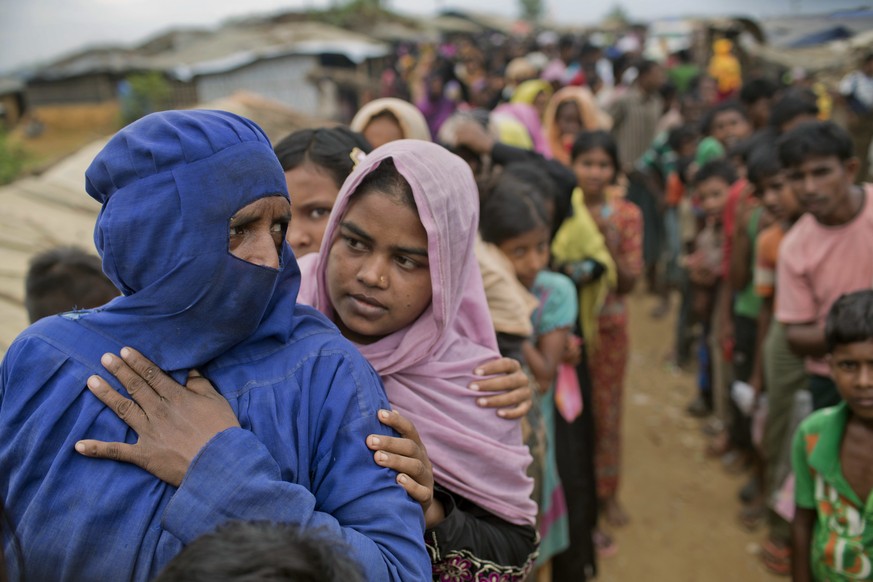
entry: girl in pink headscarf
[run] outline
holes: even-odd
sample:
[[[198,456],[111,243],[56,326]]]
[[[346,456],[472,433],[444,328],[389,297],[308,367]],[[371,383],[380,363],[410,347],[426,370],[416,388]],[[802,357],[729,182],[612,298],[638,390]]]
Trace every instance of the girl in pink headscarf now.
[[[363,161],[344,184],[331,214],[320,253],[302,258],[303,284],[298,300],[310,304],[334,321],[346,337],[353,341],[383,379],[388,397],[394,408],[414,424],[427,451],[436,485],[432,502],[425,503],[426,541],[432,558],[434,579],[490,580],[495,574],[504,580],[523,580],[529,571],[536,548],[535,518],[537,509],[530,497],[533,484],[524,471],[531,460],[518,421],[482,414],[468,385],[475,380],[470,371],[499,354],[473,248],[478,225],[478,195],[472,173],[464,161],[435,144],[403,139],[376,149]]]

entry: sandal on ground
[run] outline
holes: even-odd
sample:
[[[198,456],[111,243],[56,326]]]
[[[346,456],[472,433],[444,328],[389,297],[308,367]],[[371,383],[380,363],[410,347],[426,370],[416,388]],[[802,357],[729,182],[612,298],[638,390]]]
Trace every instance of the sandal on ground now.
[[[775,543],[772,540],[768,539],[763,542],[761,555],[762,561],[766,569],[773,574],[781,576],[790,576],[791,572],[791,550],[789,546],[781,546]]]

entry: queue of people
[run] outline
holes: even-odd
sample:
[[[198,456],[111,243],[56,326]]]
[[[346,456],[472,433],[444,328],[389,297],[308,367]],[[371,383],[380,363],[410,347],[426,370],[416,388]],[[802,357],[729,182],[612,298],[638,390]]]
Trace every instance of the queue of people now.
[[[738,517],[746,528],[768,526],[761,559],[769,570],[801,580],[862,579],[870,574],[873,536],[866,526],[871,489],[873,290],[873,206],[851,134],[820,114],[819,95],[763,77],[743,79],[729,40],[722,39],[706,72],[682,51],[663,64],[641,58],[639,43],[624,42],[608,50],[568,37],[544,46],[490,48],[480,43],[409,48],[382,77],[382,96],[365,104],[347,126],[300,130],[273,144],[253,122],[226,112],[195,110],[154,113],[119,131],[85,172],[86,192],[102,205],[93,236],[108,282],[88,259],[68,250],[36,259],[27,284],[32,324],[13,343],[0,366],[0,490],[8,525],[3,527],[5,567],[11,580],[181,580],[252,569],[291,580],[584,580],[596,578],[598,561],[619,552],[613,533],[633,519],[621,501],[623,397],[631,344],[627,298],[642,278],[658,302],[649,317],[665,317],[679,295],[670,365],[696,369],[698,394],[688,408],[712,438],[706,450],[729,470],[748,473]],[[866,98],[855,78],[850,99]]]

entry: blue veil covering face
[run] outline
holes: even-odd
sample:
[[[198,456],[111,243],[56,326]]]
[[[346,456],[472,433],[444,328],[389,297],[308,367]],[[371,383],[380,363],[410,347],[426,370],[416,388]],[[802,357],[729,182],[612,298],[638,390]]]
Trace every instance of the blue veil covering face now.
[[[231,255],[227,249],[230,218],[243,206],[266,196],[288,196],[283,173],[264,131],[249,121],[229,113],[217,111],[173,112],[145,117],[114,137],[95,159],[86,172],[86,192],[103,205],[95,226],[95,245],[102,258],[104,272],[124,294],[100,309],[77,316],[81,325],[141,351],[166,371],[182,371],[205,364],[248,337],[252,345],[271,339],[283,342],[293,330],[293,306],[299,284],[299,271],[288,244],[283,245],[280,270],[254,265]]]
[[[377,420],[377,410],[389,407],[378,376],[349,342],[318,312],[295,304],[301,275],[289,246],[283,242],[278,269],[257,266],[231,255],[228,248],[230,220],[238,210],[263,197],[288,196],[283,171],[263,131],[250,121],[220,111],[175,111],[152,114],[118,132],[86,171],[86,190],[103,205],[95,226],[95,240],[106,273],[124,294],[101,308],[44,318],[24,331],[10,347],[0,367],[0,493],[23,549],[23,564],[12,564],[11,579],[52,580],[149,580],[188,543],[231,519],[266,520],[317,528],[343,541],[371,580],[419,580],[429,578],[430,565],[424,545],[422,508],[396,483],[396,473],[375,464],[365,441],[368,434],[390,434]],[[89,375],[100,374],[126,396],[126,390],[100,366],[101,355],[133,346],[181,383],[191,368],[199,368],[229,403],[241,425],[216,434],[200,451],[177,489],[134,465],[85,457],[75,452],[74,443],[83,438],[136,444],[138,435],[85,388]]]

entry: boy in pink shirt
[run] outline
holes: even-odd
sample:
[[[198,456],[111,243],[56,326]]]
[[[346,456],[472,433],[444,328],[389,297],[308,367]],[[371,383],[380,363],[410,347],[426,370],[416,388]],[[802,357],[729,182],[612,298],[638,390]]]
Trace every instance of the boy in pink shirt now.
[[[792,350],[805,358],[815,409],[838,403],[840,399],[824,357],[827,351],[823,325],[830,307],[841,295],[873,287],[873,185],[854,185],[860,161],[853,154],[852,142],[847,132],[832,122],[810,122],[800,125],[783,136],[779,143],[779,153],[790,187],[807,212],[786,235],[779,251],[776,319],[786,326],[787,340]]]

